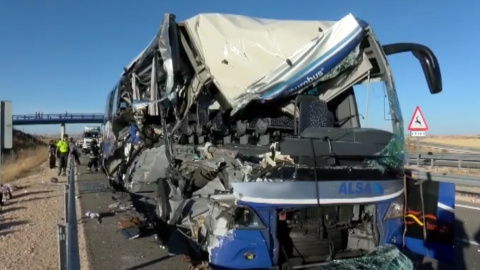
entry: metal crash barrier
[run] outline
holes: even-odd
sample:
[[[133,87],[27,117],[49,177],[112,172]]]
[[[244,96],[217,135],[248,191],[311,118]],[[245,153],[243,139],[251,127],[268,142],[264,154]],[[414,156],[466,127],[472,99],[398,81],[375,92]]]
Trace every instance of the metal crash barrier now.
[[[73,158],[69,158],[69,162],[67,172],[67,184],[65,184],[64,195],[65,212],[64,215],[65,224],[57,224],[58,235],[59,265],[59,270],[80,270],[80,268],[77,222],[76,214],[75,181],[75,161]]]

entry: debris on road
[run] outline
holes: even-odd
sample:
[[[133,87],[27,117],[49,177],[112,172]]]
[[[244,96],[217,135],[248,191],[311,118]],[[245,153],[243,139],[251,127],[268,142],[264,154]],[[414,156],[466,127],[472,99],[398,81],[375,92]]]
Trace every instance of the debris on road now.
[[[127,205],[126,203],[117,201],[118,202],[113,203],[108,206],[108,208],[117,212],[125,211],[133,209],[133,204],[129,204]]]
[[[100,225],[102,221],[102,218],[106,216],[110,216],[112,214],[102,214],[97,212],[93,212],[87,211],[89,212],[86,212],[85,216],[84,216],[77,221],[80,223],[81,223],[85,221],[87,219],[95,219]]]
[[[131,227],[131,228],[122,229],[121,232],[124,237],[129,240],[139,238],[141,234],[141,230],[139,228],[135,227]]]
[[[120,230],[140,226],[141,224],[141,222],[139,218],[137,217],[126,217],[117,222],[117,226]]]
[[[96,212],[86,212],[85,217],[89,217],[89,218],[93,219],[97,218],[96,219],[100,218],[100,214]]]

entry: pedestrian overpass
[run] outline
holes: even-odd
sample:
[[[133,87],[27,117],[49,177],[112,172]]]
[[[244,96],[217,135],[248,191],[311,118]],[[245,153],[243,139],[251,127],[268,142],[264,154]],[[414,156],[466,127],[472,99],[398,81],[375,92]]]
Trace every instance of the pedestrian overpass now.
[[[31,125],[40,125],[59,124],[61,127],[61,135],[65,134],[65,124],[100,124],[104,123],[104,114],[98,113],[75,113],[53,114],[48,114],[38,113],[36,114],[12,115],[12,126]]]

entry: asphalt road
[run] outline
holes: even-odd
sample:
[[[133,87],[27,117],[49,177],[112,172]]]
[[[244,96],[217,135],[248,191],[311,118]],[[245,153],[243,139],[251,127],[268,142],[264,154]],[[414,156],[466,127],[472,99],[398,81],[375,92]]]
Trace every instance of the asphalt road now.
[[[178,257],[169,257],[166,252],[157,245],[153,236],[149,236],[130,240],[125,239],[117,229],[117,223],[121,216],[130,215],[135,213],[119,213],[115,216],[108,216],[107,213],[111,213],[108,206],[114,202],[112,195],[116,197],[121,197],[121,194],[112,194],[104,175],[99,173],[88,172],[86,166],[78,166],[78,181],[77,185],[80,196],[79,200],[83,214],[88,211],[101,213],[106,215],[102,220],[100,224],[94,219],[87,219],[83,225],[86,238],[87,250],[92,270],[135,270],[139,269],[146,270],[158,270],[163,269],[168,270],[187,269],[188,264],[184,262]]]
[[[476,203],[470,203],[457,200],[455,208],[456,222],[455,226],[456,232],[455,239],[456,237],[455,255],[456,265],[454,266],[440,263],[425,257],[422,262],[417,262],[416,270],[469,270],[480,269],[480,204]]]
[[[117,229],[116,225],[120,216],[132,213],[120,213],[116,215],[104,217],[100,224],[94,220],[87,220],[83,225],[86,236],[87,250],[92,270],[132,270],[136,269],[149,270],[169,269],[167,270],[187,269],[188,264],[179,257],[170,257],[156,244],[153,235],[131,240],[125,239]],[[427,259],[420,264],[417,269],[427,269],[448,270],[452,269],[463,270],[480,269],[480,204],[471,203],[458,201],[456,207],[457,222],[456,227],[456,236],[457,242],[455,254],[457,262],[454,268],[450,265],[443,265]],[[111,212],[107,207],[114,202],[112,196],[119,198],[120,194],[113,194],[103,174],[87,172],[86,166],[78,166],[78,189],[80,196],[80,203],[84,215],[86,211],[105,213]]]

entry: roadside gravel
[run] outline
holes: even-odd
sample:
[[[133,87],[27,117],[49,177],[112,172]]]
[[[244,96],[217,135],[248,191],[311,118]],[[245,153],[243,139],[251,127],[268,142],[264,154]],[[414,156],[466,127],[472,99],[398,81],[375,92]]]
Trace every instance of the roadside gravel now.
[[[58,254],[57,231],[56,224],[63,223],[64,203],[64,197],[63,192],[66,181],[66,177],[58,177],[58,183],[51,183],[50,179],[56,176],[57,169],[52,170],[47,168],[47,164],[43,164],[37,174],[12,182],[19,189],[13,192],[13,199],[6,202],[6,204],[0,211],[0,269],[17,270],[22,270],[26,269],[35,270],[49,270],[58,269]],[[83,233],[79,231],[79,244],[84,246],[84,240],[82,244]],[[83,263],[82,269],[88,269],[87,263]]]

